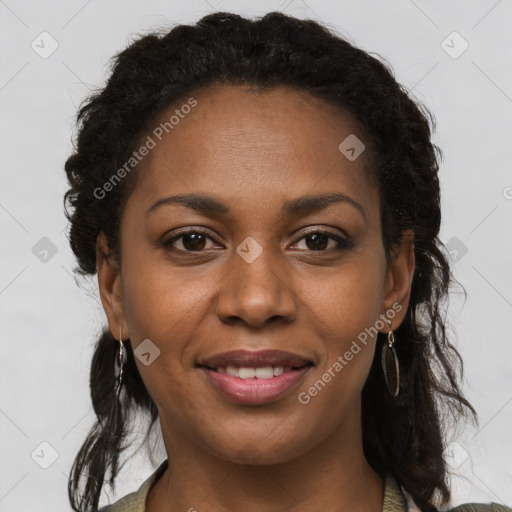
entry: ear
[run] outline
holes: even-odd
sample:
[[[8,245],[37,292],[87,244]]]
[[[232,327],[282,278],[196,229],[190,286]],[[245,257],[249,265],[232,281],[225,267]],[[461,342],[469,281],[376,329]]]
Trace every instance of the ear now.
[[[107,238],[102,231],[97,237],[96,248],[96,259],[99,290],[102,304],[108,320],[110,331],[115,339],[119,339],[120,335],[125,339],[129,338],[129,334],[126,322],[124,310],[124,301],[120,269],[119,265],[109,249]]]
[[[394,247],[394,253],[391,254],[391,261],[387,273],[385,285],[383,306],[384,310],[380,312],[385,315],[385,312],[393,309],[396,313],[393,318],[389,317],[391,324],[391,329],[397,329],[402,322],[408,309],[411,287],[415,269],[414,240],[414,234],[412,230],[408,230],[403,233],[403,237]],[[385,331],[389,330],[388,324]]]

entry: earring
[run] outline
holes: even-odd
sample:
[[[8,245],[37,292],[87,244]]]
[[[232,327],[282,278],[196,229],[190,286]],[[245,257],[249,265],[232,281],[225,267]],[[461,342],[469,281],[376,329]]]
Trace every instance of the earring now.
[[[393,332],[391,329],[388,333],[388,340],[387,344],[384,344],[382,348],[382,366],[386,383],[389,391],[393,398],[396,398],[399,392],[399,364],[396,352],[394,346],[395,341]],[[387,320],[391,328],[391,323],[389,319]],[[391,371],[387,370],[391,367]]]
[[[126,359],[126,355],[122,338],[122,327],[120,328],[119,345],[119,350],[117,359],[115,367],[115,374],[118,379],[118,383],[116,391],[116,399],[118,398],[122,383],[123,373],[123,369],[124,363]]]

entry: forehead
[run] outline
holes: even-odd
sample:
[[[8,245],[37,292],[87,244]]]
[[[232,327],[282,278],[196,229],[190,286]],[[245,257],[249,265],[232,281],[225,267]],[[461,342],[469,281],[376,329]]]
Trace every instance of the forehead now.
[[[370,214],[377,207],[377,192],[367,175],[368,155],[363,152],[356,160],[350,161],[339,149],[339,144],[351,135],[363,138],[360,126],[349,114],[305,92],[283,87],[262,91],[239,86],[216,86],[197,91],[192,96],[197,103],[192,109],[181,107],[189,102],[187,98],[167,109],[155,122],[155,130],[149,133],[156,144],[138,166],[139,180],[134,194],[142,201],[154,201],[167,194],[198,192],[210,193],[233,203],[241,202],[246,205],[269,204],[274,199],[277,205],[284,200],[309,193],[344,192],[363,204]],[[161,141],[155,134],[161,133]]]

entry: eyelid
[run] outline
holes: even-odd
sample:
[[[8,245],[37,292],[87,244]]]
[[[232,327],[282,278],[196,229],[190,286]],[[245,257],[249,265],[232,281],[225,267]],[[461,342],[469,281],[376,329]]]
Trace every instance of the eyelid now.
[[[292,245],[297,244],[306,237],[310,235],[319,234],[325,235],[329,238],[337,243],[337,247],[325,250],[317,251],[310,251],[320,253],[335,250],[349,249],[354,247],[354,242],[344,231],[338,228],[332,228],[342,232],[344,234],[335,233],[327,229],[319,227],[312,227],[306,231],[303,231],[299,237],[297,231],[294,235],[294,241]],[[217,237],[211,235],[211,231],[207,228],[202,227],[198,228],[190,227],[186,227],[173,232],[172,236],[167,237],[165,234],[160,243],[164,248],[170,248],[176,241],[181,239],[185,235],[193,233],[204,235],[213,242],[218,244]],[[183,253],[199,254],[208,251],[204,249],[197,251],[189,251],[173,248],[176,252]]]
[[[189,234],[198,234],[205,235],[209,239],[218,244],[219,243],[216,236],[213,236],[211,231],[207,228],[201,227],[202,228],[187,227],[176,230],[178,231],[172,230],[172,236],[166,236],[170,233],[168,233],[161,238],[161,242],[158,243],[163,246],[170,246],[174,242]],[[181,252],[194,252],[192,251],[182,251],[178,250]],[[199,252],[204,252],[202,251],[196,251]]]
[[[340,228],[328,226],[324,227],[320,227],[316,225],[305,231],[302,231],[301,238],[310,234],[314,234],[319,233],[330,235],[336,237],[343,237],[348,240],[350,237],[345,231]],[[296,232],[294,236],[298,233]],[[333,231],[336,230],[337,232]]]
[[[347,250],[355,247],[355,243],[350,237],[345,234],[341,235],[342,234],[334,233],[325,229],[318,228],[316,229],[312,229],[306,232],[303,232],[300,237],[295,240],[294,245],[298,243],[308,236],[316,234],[320,234],[326,236],[337,243],[337,247],[325,250],[319,251],[309,250],[312,252],[322,253],[326,253],[337,250]]]

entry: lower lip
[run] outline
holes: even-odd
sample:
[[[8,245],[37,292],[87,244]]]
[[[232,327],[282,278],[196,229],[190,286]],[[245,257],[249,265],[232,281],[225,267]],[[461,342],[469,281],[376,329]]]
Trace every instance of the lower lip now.
[[[306,365],[306,367],[285,372],[278,376],[268,379],[260,379],[256,378],[246,379],[231,376],[226,373],[220,373],[212,369],[201,367],[200,370],[204,372],[210,382],[225,396],[237,403],[246,404],[260,404],[270,402],[275,400],[298,384],[303,377],[311,367]]]

